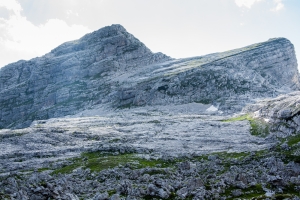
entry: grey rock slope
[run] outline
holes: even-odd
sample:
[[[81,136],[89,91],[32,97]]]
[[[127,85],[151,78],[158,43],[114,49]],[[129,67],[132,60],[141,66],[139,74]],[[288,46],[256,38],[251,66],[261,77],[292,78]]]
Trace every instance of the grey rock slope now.
[[[299,77],[297,67],[297,63],[293,46],[287,39],[281,38],[276,38],[266,42],[252,45],[243,48],[221,53],[212,54],[206,56],[187,59],[173,60],[160,64],[143,68],[141,71],[135,71],[126,77],[120,78],[121,86],[118,93],[118,100],[117,105],[148,105],[178,103],[184,103],[195,102],[214,105],[223,111],[231,113],[241,110],[245,104],[257,98],[274,97],[279,94],[288,92],[299,89]]]
[[[78,40],[65,43],[44,56],[27,61],[21,61],[8,65],[0,70],[0,128],[17,128],[28,126],[34,120],[65,116],[71,114],[75,114],[83,110],[92,108],[96,105],[104,105],[117,109],[135,106],[179,104],[194,102],[204,104],[212,104],[222,112],[231,113],[241,110],[245,104],[251,102],[255,99],[265,97],[274,97],[280,94],[300,89],[296,58],[293,45],[285,38],[277,38],[261,43],[248,46],[240,49],[198,57],[183,59],[173,59],[161,53],[154,54],[143,44],[119,25],[114,25],[101,29],[85,36]]]
[[[190,112],[172,112],[177,106],[172,106],[173,110],[168,111],[158,107],[134,109],[129,109],[125,112],[103,113],[99,116],[87,116],[64,118],[55,118],[47,120],[36,121],[28,128],[12,130],[6,129],[0,130],[0,175],[2,173],[34,168],[45,167],[51,162],[56,161],[75,156],[80,156],[80,153],[88,151],[101,151],[110,150],[114,152],[120,151],[125,152],[151,153],[168,157],[179,157],[191,154],[196,155],[200,155],[215,152],[229,151],[232,152],[261,150],[271,146],[275,142],[265,138],[260,138],[250,135],[249,131],[250,127],[248,121],[241,121],[230,123],[220,121],[225,117],[194,114]]]
[[[85,108],[86,106],[94,104],[101,103],[102,99],[111,92],[111,85],[107,80],[112,77],[116,76],[122,72],[154,63],[171,59],[160,53],[153,54],[143,43],[127,32],[121,25],[113,25],[101,29],[85,36],[78,40],[64,43],[44,56],[27,61],[20,61],[9,65],[1,69],[0,74],[0,127],[17,127],[29,125],[35,119],[44,119],[71,114]]]

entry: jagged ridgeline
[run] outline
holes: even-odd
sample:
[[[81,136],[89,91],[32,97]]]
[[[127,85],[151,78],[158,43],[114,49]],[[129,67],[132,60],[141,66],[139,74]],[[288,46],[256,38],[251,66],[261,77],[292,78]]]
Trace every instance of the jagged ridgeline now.
[[[0,71],[0,128],[20,128],[30,125],[33,120],[53,118],[74,114],[98,105],[103,105],[116,109],[121,109],[135,106],[177,104],[194,102],[204,104],[212,104],[224,113],[229,113],[240,111],[245,105],[255,99],[265,97],[274,97],[279,94],[294,91],[300,88],[296,57],[293,45],[286,38],[277,38],[242,48],[221,53],[217,53],[198,57],[182,59],[173,59],[161,53],[153,53],[142,43],[120,25],[112,25],[86,35],[78,40],[67,42],[59,46],[46,55],[27,61],[22,60],[3,67]]]

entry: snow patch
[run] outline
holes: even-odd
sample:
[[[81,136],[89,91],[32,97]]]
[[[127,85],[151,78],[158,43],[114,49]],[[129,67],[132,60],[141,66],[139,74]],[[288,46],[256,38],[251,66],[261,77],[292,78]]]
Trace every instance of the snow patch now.
[[[218,108],[214,107],[216,106],[211,105],[210,107],[205,110],[208,112],[214,112],[218,111]]]

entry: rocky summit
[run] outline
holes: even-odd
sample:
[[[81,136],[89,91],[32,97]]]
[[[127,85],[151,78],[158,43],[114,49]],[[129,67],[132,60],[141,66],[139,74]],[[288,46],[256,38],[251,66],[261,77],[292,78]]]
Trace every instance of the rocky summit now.
[[[113,199],[300,199],[300,87],[298,67],[293,44],[286,38],[277,38],[229,51],[190,58],[174,59],[162,53],[153,53],[141,42],[120,25],[112,25],[86,35],[77,40],[64,43],[45,55],[28,61],[22,60],[0,68],[0,199],[64,199],[68,200],[87,199],[100,200]]]
[[[127,32],[121,25],[113,25],[86,35],[78,40],[64,43],[44,56],[27,61],[20,61],[9,65],[1,69],[0,76],[0,83],[1,98],[0,102],[1,114],[1,121],[0,126],[5,127],[21,127],[28,126],[34,119],[45,119],[73,114],[90,106],[103,103],[106,100],[111,100],[105,96],[111,96],[117,83],[110,80],[127,71],[132,71],[143,66],[163,61],[170,60],[170,58],[161,53],[153,54],[143,43]]]

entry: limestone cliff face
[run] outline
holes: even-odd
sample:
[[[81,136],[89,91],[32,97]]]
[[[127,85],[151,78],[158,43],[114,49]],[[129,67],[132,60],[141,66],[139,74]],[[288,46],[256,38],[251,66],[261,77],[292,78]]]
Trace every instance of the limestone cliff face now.
[[[131,76],[132,78],[122,82],[119,92],[119,100],[118,104],[129,105],[136,105],[196,102],[215,105],[225,112],[233,112],[240,111],[246,103],[253,102],[254,99],[268,97],[274,97],[282,93],[287,93],[300,88],[296,59],[293,45],[287,39],[281,38],[276,38],[265,42],[226,52],[188,59],[175,60],[149,67],[151,70],[140,72],[135,72]],[[131,86],[126,87],[126,83]]]
[[[170,60],[170,58],[161,53],[152,53],[143,43],[127,32],[121,25],[112,25],[86,35],[78,40],[67,42],[56,48],[44,56],[27,61],[20,61],[6,66],[0,70],[0,127],[20,127],[28,125],[35,119],[44,119],[72,114],[94,104],[101,103],[104,96],[109,94],[112,90],[111,85],[107,81],[108,78],[112,78],[125,71],[130,70],[154,63]]]
[[[253,45],[236,50],[199,57],[175,60],[161,53],[153,53],[142,43],[119,25],[112,25],[86,35],[80,39],[62,44],[44,56],[27,61],[20,61],[6,66],[0,70],[0,127],[23,127],[29,125],[33,120],[57,117],[73,114],[100,104],[115,108],[121,108],[133,106],[176,104],[194,102],[214,105],[224,112],[231,112],[240,111],[246,103],[251,102],[254,98],[270,97],[300,89],[296,58],[293,46],[287,39],[282,38],[272,39],[266,42]]]

